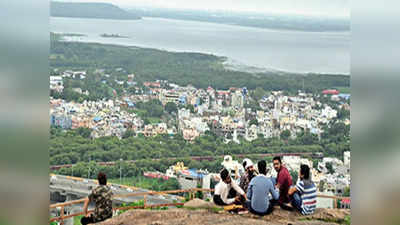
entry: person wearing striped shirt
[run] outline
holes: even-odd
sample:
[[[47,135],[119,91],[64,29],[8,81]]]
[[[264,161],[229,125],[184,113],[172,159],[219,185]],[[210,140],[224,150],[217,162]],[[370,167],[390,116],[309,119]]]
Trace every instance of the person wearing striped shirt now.
[[[316,185],[311,181],[310,174],[310,168],[306,165],[300,165],[300,171],[299,176],[300,178],[296,185],[296,186],[289,188],[289,194],[292,198],[291,203],[293,207],[297,209],[300,213],[304,215],[308,215],[313,214],[316,208],[316,190],[317,192]]]

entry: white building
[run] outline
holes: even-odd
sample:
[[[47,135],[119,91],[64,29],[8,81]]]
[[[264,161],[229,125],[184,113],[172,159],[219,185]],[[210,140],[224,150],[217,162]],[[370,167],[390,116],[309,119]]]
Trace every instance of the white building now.
[[[345,151],[344,154],[344,165],[349,168],[350,168],[350,151]]]

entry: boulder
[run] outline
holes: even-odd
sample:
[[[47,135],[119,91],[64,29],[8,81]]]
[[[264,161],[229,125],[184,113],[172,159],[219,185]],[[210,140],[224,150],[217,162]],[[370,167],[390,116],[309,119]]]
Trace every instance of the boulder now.
[[[195,198],[194,199],[189,201],[184,204],[185,207],[192,208],[201,208],[205,209],[217,207],[213,202],[208,202],[201,199]]]

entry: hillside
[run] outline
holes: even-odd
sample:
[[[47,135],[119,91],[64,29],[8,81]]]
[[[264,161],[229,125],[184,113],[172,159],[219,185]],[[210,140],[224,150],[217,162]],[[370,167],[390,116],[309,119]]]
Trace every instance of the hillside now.
[[[136,20],[141,18],[133,13],[124,10],[114,5],[106,3],[80,3],[58,2],[52,1],[50,4],[50,15],[54,17],[67,17],[84,18],[107,19],[130,20]]]
[[[330,17],[321,17],[306,15],[295,14],[273,13],[264,12],[262,13],[251,12],[223,11],[187,10],[160,8],[148,8],[144,9],[140,8],[134,8],[130,9],[127,9],[127,11],[146,17],[155,17],[172,19],[198,21],[242,26],[284,30],[295,30],[311,32],[340,31],[339,32],[350,30],[350,21],[348,18]]]

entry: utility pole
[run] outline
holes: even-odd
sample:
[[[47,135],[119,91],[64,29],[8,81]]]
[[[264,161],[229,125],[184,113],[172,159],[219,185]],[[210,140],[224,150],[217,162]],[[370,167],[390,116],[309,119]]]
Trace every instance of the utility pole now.
[[[122,184],[122,165],[121,165],[122,163],[122,159],[120,159],[120,184]]]
[[[74,176],[73,173],[73,169],[74,165],[72,163],[71,169],[72,167],[72,176],[71,174],[72,178]]]
[[[90,177],[90,167],[91,157],[89,155],[89,163],[88,176],[88,180]]]

